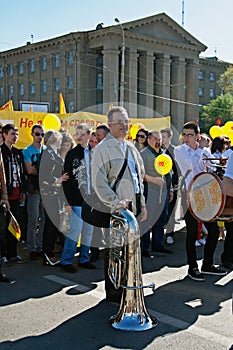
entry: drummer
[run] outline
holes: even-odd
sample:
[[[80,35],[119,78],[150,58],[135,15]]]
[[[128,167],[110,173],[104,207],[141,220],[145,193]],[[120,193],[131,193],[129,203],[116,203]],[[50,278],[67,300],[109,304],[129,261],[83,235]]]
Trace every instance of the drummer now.
[[[195,243],[198,232],[198,221],[193,217],[189,208],[188,207],[186,197],[187,199],[186,193],[182,193],[183,197],[183,209],[185,213],[184,219],[185,219],[187,232],[186,241],[186,249],[188,268],[188,276],[192,279],[198,281],[204,281],[205,277],[204,274],[217,275],[225,275],[226,271],[221,269],[220,267],[213,264],[213,256],[217,245],[219,234],[219,229],[216,222],[206,222],[205,225],[208,231],[206,242],[204,249],[204,257],[201,269],[201,273],[198,267],[196,253]],[[190,183],[194,176],[204,171],[205,167],[205,161],[203,161],[204,156],[203,151],[199,146],[198,140],[200,139],[200,130],[198,125],[194,122],[188,122],[183,125],[182,135],[185,143],[176,147],[174,151],[174,154],[182,175],[185,181],[186,191],[187,191]]]

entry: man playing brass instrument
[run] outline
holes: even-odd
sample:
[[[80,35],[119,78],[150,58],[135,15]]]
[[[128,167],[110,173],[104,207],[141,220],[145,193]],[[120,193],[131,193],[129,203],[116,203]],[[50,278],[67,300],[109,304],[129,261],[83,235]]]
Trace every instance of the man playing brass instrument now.
[[[122,107],[113,107],[108,113],[108,125],[110,129],[109,135],[99,144],[94,149],[92,161],[92,183],[93,187],[101,201],[110,209],[112,213],[117,210],[129,208],[129,203],[132,202],[132,210],[136,216],[140,214],[141,221],[146,220],[147,214],[143,192],[143,188],[144,166],[140,155],[133,144],[125,139],[127,133],[129,128],[129,120],[127,111]],[[107,249],[105,256],[105,283],[106,297],[107,301],[120,302],[122,290],[115,290],[108,276],[108,271],[109,249]],[[127,165],[121,179],[118,184],[115,192],[111,189],[124,162],[127,157]],[[107,244],[108,237],[105,239]]]

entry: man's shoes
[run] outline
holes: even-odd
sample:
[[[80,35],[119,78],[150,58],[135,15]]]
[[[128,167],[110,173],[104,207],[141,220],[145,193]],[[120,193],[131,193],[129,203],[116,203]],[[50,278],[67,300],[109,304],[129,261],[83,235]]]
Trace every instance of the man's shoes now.
[[[80,263],[78,265],[87,269],[94,269],[97,267],[91,263],[92,262],[86,261],[88,262]]]
[[[11,265],[12,264],[16,264],[14,263],[18,264],[22,264],[27,262],[26,259],[21,258],[23,257],[17,256],[15,257],[14,257],[9,260],[9,264]]]
[[[222,264],[222,267],[229,270],[233,270],[233,263],[231,262],[226,262]]]
[[[188,272],[188,276],[192,279],[198,281],[205,281],[205,277],[204,276],[198,269],[199,268],[192,268],[194,269],[189,269]]]
[[[8,261],[6,257],[5,256],[1,258],[0,261],[0,265],[7,265],[8,263]]]
[[[74,273],[78,271],[78,268],[71,264],[64,265],[60,264],[61,268],[66,272],[70,273]]]
[[[0,282],[10,282],[10,280],[6,275],[2,274],[0,274]]]
[[[35,260],[39,260],[39,258],[40,258],[38,253],[36,251],[32,251],[31,253],[30,251],[29,257],[30,255],[30,260],[37,261]]]
[[[145,250],[141,252],[141,256],[146,257],[151,257],[151,253],[150,255],[149,251]]]
[[[163,253],[169,254],[173,254],[173,251],[170,250],[164,247],[162,247],[158,249],[153,249],[153,251]]]
[[[166,238],[166,242],[169,246],[170,245],[174,244],[174,238],[171,236],[167,236]]]
[[[212,265],[208,267],[202,267],[201,271],[203,274],[216,275],[222,276],[227,274],[227,271],[222,269],[221,268],[217,266]]]

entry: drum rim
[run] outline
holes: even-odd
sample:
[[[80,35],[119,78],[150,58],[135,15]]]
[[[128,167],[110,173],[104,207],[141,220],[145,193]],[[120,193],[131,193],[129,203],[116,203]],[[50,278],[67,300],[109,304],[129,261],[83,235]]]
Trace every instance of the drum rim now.
[[[213,176],[217,181],[220,187],[222,195],[221,204],[219,209],[213,218],[209,220],[205,220],[205,222],[209,222],[216,221],[216,217],[219,217],[223,211],[225,206],[226,198],[227,197],[223,194],[221,181],[219,177],[215,174],[211,174],[207,172],[203,172],[196,174],[191,181],[188,187],[187,196],[188,208],[192,215],[199,221],[203,221],[202,218],[200,218],[194,213],[190,203],[190,196],[189,194],[191,190],[191,188],[195,180],[201,175],[206,175]]]

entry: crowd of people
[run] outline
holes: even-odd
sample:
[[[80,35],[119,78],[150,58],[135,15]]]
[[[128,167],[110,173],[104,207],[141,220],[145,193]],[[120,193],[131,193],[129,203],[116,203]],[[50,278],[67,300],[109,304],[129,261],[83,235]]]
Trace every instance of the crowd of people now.
[[[187,233],[186,238],[186,250],[189,278],[198,281],[204,281],[205,274],[224,275],[233,268],[233,220],[221,225],[216,221],[202,223],[205,234],[203,263],[200,271],[197,263],[196,252],[196,244],[200,225],[187,204],[187,192],[194,176],[206,171],[215,172],[221,179],[224,193],[232,197],[233,167],[233,156],[229,138],[219,137],[212,140],[207,134],[201,134],[198,125],[193,122],[184,123],[180,139],[180,144],[175,146],[171,143],[173,135],[172,129],[150,130],[141,127],[137,132],[135,140],[126,140],[129,130],[129,120],[127,112],[123,107],[113,107],[107,114],[107,124],[101,124],[94,130],[84,123],[77,125],[75,139],[65,130],[56,131],[52,130],[45,131],[42,124],[34,124],[31,130],[33,143],[21,151],[13,145],[18,141],[19,132],[14,124],[0,125],[0,192],[0,214],[3,219],[0,229],[0,267],[41,259],[44,265],[60,266],[64,272],[75,273],[78,268],[74,260],[78,251],[78,266],[89,269],[95,269],[94,262],[99,258],[101,246],[105,254],[104,261],[106,297],[109,301],[120,301],[121,290],[115,290],[108,276],[109,253],[108,240],[110,232],[108,228],[95,227],[83,219],[83,203],[89,201],[95,194],[111,212],[127,208],[133,212],[139,224],[141,235],[141,255],[146,258],[150,258],[154,251],[172,255],[171,246],[175,244],[176,213],[178,209],[185,221]],[[8,229],[9,208],[21,226],[21,240],[26,241],[29,259],[21,258],[17,252],[18,242]],[[157,172],[154,164],[157,157],[162,154],[168,154],[172,160],[172,169],[164,176]],[[221,231],[224,240],[220,266],[214,265],[214,255]],[[60,230],[61,214],[65,211],[69,218],[66,232]],[[0,281],[8,282],[9,278],[0,271]],[[57,253],[57,242],[61,248]],[[178,207],[181,199],[182,210]]]

